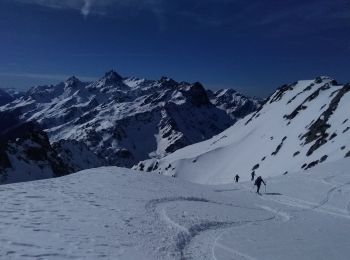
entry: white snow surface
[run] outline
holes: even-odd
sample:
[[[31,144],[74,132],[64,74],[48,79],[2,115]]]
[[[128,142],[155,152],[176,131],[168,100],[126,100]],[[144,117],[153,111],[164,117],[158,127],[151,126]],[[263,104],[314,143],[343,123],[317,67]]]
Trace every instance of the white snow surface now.
[[[344,159],[331,163],[326,163],[306,171],[267,179],[267,188],[261,196],[255,194],[251,181],[213,186],[195,184],[178,179],[155,174],[148,174],[115,167],[107,167],[87,170],[60,178],[5,185],[0,186],[1,207],[0,214],[0,259],[182,259],[241,259],[245,260],[260,259],[266,260],[283,259],[347,260],[350,256],[350,186],[350,159]]]
[[[255,171],[256,175],[269,176],[277,176],[311,168],[316,162],[321,163],[336,161],[350,155],[350,115],[349,111],[350,93],[345,91],[334,108],[334,100],[341,91],[350,89],[349,85],[339,85],[327,77],[322,77],[315,80],[305,80],[286,86],[284,91],[278,90],[270,97],[260,110],[240,120],[233,126],[216,136],[203,142],[188,146],[158,160],[153,159],[139,163],[134,169],[157,172],[166,175],[184,179],[192,182],[204,184],[222,184],[232,182],[235,175],[239,174],[242,180],[249,180],[252,172]],[[306,135],[312,133],[311,129],[314,124],[318,132],[313,141],[306,143]],[[312,147],[320,140],[325,143],[308,155]],[[324,120],[327,111],[331,111],[326,124],[315,124]],[[299,107],[301,107],[293,118],[289,119],[285,117],[291,115]],[[325,128],[325,134],[320,133]]]

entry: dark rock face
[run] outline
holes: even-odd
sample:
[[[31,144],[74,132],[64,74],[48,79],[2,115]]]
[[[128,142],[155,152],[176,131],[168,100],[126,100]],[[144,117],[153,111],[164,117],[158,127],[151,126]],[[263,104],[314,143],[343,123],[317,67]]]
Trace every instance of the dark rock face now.
[[[193,105],[198,107],[203,106],[209,105],[210,103],[209,99],[205,90],[203,86],[198,82],[194,83],[194,84],[184,91],[181,92],[185,95],[184,96],[188,97],[190,101]]]
[[[22,95],[23,97],[23,93],[20,92],[14,89],[8,88],[0,88],[0,106],[6,105],[6,104],[10,103],[16,99],[21,97]]]
[[[63,161],[58,157],[56,152],[52,148],[45,132],[43,132],[38,124],[30,122],[21,122],[14,113],[0,112],[0,119],[9,119],[6,125],[3,124],[0,129],[0,173],[1,179],[0,183],[14,182],[10,180],[35,180],[36,177],[31,178],[30,175],[35,176],[36,172],[37,171],[47,172],[41,176],[42,178],[57,177],[65,175],[70,173]],[[21,164],[19,169],[16,164]]]
[[[1,89],[0,90],[0,106],[7,104],[13,101],[14,99],[14,98],[10,96],[7,92]]]
[[[298,83],[294,83],[290,85],[284,85],[278,88],[274,95],[269,99],[269,104],[280,101],[286,92],[289,91],[293,90],[293,87]]]
[[[85,143],[79,142],[75,140],[61,140],[52,144],[52,148],[54,149],[58,156],[65,164],[70,172],[76,172],[87,169],[97,167],[103,166],[108,164],[105,159],[100,157],[94,153],[89,149]]]

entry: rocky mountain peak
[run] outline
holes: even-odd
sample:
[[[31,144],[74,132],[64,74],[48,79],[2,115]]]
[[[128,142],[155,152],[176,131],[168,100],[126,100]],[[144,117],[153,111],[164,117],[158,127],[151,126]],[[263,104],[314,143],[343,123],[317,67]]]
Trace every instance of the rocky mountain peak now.
[[[74,75],[70,77],[64,82],[68,85],[72,85],[77,84],[82,82]]]
[[[207,94],[206,91],[201,83],[197,82],[195,82],[195,83],[189,86],[186,90],[187,90],[186,93],[190,99],[191,103],[196,106],[202,106],[210,104],[210,102]]]
[[[104,76],[105,81],[106,79],[106,84],[110,83],[114,84],[113,83],[119,82],[124,79],[123,78],[123,77],[119,75],[116,71],[113,70],[109,70],[111,71],[106,72]]]

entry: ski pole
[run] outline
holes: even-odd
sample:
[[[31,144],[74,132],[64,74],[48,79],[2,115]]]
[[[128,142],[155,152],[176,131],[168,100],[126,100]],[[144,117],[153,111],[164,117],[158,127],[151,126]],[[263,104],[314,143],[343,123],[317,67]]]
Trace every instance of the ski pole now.
[[[266,183],[265,185],[265,194],[266,192]]]

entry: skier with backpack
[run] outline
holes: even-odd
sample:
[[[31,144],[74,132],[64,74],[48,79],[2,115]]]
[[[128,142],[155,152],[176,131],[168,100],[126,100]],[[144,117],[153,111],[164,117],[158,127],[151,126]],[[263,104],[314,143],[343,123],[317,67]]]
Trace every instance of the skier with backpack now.
[[[266,184],[264,180],[263,180],[261,176],[259,176],[255,181],[254,185],[258,186],[257,187],[257,192],[260,196],[260,190],[261,184],[262,182],[265,186],[266,188]]]
[[[240,177],[237,173],[235,177],[235,182],[238,183]]]

